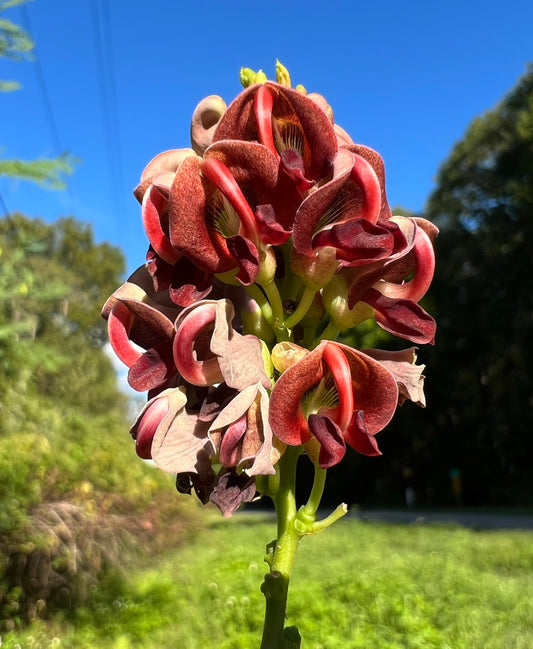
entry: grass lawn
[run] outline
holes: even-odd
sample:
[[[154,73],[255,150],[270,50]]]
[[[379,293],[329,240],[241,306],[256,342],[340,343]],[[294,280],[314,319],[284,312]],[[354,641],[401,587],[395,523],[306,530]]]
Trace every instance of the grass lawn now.
[[[533,532],[477,531],[441,526],[401,526],[343,520],[319,536],[304,538],[297,554],[289,596],[288,623],[298,625],[303,639],[302,649],[533,649]],[[258,515],[240,514],[230,521],[222,520],[199,534],[191,543],[130,572],[122,589],[110,586],[95,593],[91,604],[74,612],[72,617],[46,625],[41,623],[21,632],[15,631],[2,636],[1,649],[201,649],[253,649],[259,647],[264,602],[259,589],[267,565],[263,563],[264,545],[274,537],[274,524]]]

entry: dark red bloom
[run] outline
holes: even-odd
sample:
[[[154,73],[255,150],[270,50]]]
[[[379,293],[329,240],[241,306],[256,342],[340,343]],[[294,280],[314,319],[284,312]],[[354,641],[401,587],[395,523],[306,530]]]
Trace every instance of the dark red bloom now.
[[[284,442],[291,445],[308,444],[310,453],[318,456],[318,462],[324,469],[337,463],[344,457],[346,443],[365,455],[376,455],[380,453],[374,438],[375,434],[384,428],[393,416],[398,402],[398,390],[395,378],[384,366],[364,353],[338,343],[325,341],[294,364],[281,375],[272,391],[270,409],[270,422],[275,435]]]

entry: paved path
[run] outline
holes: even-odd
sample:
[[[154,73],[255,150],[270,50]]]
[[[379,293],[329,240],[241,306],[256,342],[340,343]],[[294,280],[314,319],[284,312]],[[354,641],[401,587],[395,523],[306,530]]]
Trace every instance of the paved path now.
[[[533,515],[519,515],[488,513],[464,512],[455,512],[451,511],[443,512],[388,510],[359,510],[353,509],[349,515],[364,521],[379,521],[408,524],[457,524],[465,527],[477,529],[506,529],[529,530],[533,529]]]

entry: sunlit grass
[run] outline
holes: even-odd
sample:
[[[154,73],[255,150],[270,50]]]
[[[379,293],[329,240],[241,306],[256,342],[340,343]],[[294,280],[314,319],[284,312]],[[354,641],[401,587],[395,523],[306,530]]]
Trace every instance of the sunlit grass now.
[[[304,649],[532,649],[533,645],[533,532],[479,531],[437,526],[395,526],[346,520],[320,535],[304,539],[297,555],[289,597],[288,623],[299,625]],[[274,536],[274,524],[253,515],[238,515],[234,520],[222,521],[196,536],[193,542],[152,563],[148,568],[131,571],[122,590],[110,587],[95,594],[91,605],[77,611],[72,619],[50,627],[36,626],[23,633],[14,632],[3,637],[2,649],[63,647],[71,649],[105,648],[116,649],[195,649],[202,647],[221,649],[252,649],[259,646],[264,601],[259,589],[266,567],[263,561],[264,545]]]

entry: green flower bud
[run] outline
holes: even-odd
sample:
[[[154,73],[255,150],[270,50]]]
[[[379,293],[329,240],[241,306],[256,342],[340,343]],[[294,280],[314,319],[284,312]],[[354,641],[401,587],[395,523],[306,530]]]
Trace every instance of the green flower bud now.
[[[256,72],[250,68],[242,67],[240,71],[240,79],[241,85],[245,88],[256,83],[264,83],[268,80],[262,69]]]
[[[277,266],[273,247],[269,246],[259,250],[259,271],[255,280],[255,283],[262,285],[270,284],[274,280]]]
[[[275,68],[276,76],[276,81],[281,84],[290,88],[291,86],[291,82],[290,75],[287,68],[276,58],[276,64]]]
[[[251,68],[243,67],[240,70],[240,82],[243,87],[246,88],[254,83],[255,83],[256,74]]]
[[[325,286],[322,292],[322,298],[324,306],[332,321],[335,327],[341,331],[352,328],[357,326],[366,320],[374,316],[374,309],[364,302],[358,302],[351,310],[348,306],[348,291],[344,275],[340,273],[333,277],[331,281]]]
[[[335,249],[331,247],[320,248],[315,257],[308,257],[299,253],[293,248],[291,248],[290,255],[290,266],[293,273],[302,279],[305,285],[318,290],[327,284],[338,269],[338,263]]]

